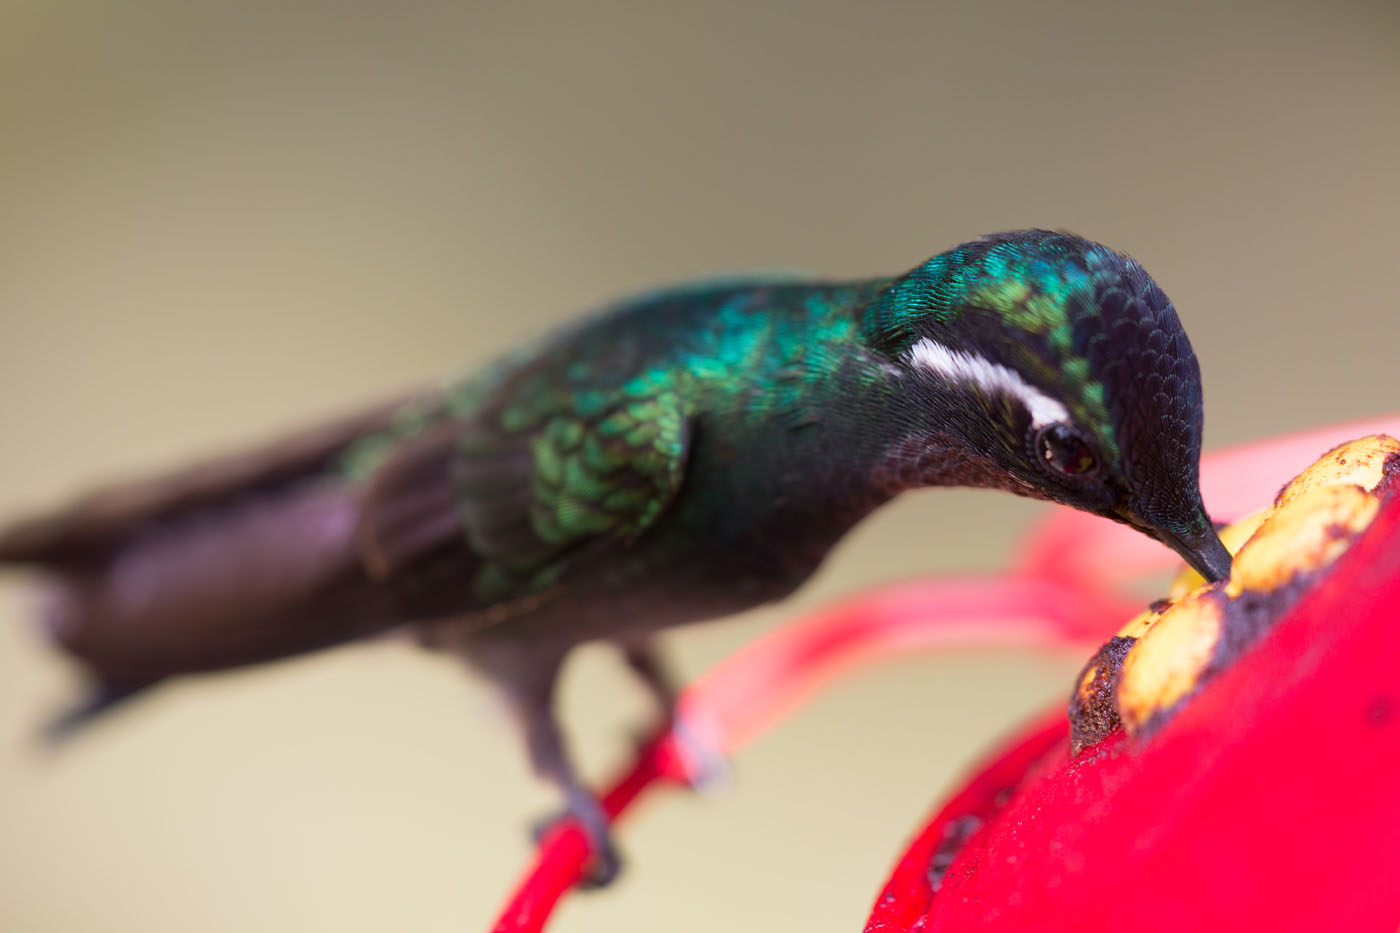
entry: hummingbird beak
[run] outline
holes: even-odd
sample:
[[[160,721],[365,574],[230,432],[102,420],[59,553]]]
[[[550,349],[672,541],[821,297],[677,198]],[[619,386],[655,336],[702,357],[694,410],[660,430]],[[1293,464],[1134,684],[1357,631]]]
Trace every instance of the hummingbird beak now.
[[[1219,538],[1212,524],[1206,521],[1203,531],[1192,535],[1180,535],[1161,529],[1154,529],[1151,534],[1178,554],[1207,581],[1214,582],[1224,579],[1229,575],[1232,561],[1231,555]]]

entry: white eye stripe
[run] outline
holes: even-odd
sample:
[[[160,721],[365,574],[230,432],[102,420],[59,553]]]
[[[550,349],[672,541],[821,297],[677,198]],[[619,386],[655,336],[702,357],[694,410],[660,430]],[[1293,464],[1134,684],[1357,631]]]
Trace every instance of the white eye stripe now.
[[[1039,427],[1049,423],[1070,421],[1069,413],[1063,404],[1027,383],[1018,373],[1000,364],[992,362],[974,353],[953,349],[924,337],[910,348],[907,358],[910,365],[921,367],[954,382],[972,383],[988,394],[1009,394],[1021,402],[1031,416],[1033,425]]]

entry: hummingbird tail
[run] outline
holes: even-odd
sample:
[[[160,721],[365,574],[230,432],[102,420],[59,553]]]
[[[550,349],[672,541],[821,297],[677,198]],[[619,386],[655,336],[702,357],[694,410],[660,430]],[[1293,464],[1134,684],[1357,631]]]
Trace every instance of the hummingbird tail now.
[[[64,711],[45,723],[38,737],[47,748],[58,749],[97,722],[104,721],[110,713],[123,708],[132,700],[144,694],[154,683],[132,687],[100,683],[93,684],[86,696]]]
[[[388,594],[367,579],[352,548],[357,504],[351,491],[331,479],[208,506],[133,529],[102,552],[80,558],[38,563],[47,576],[41,620],[52,638],[87,665],[100,683],[145,684],[177,674],[239,666],[310,651],[369,634],[394,624]]]
[[[170,475],[98,491],[63,511],[0,529],[0,564],[29,565],[46,577],[42,621],[53,639],[86,664],[98,684],[145,685],[176,674],[239,666],[325,647],[389,628],[396,619],[387,589],[368,580],[352,542],[361,507],[357,489],[338,472],[339,456],[358,439],[387,425],[398,406],[390,406],[255,450],[203,463]]]

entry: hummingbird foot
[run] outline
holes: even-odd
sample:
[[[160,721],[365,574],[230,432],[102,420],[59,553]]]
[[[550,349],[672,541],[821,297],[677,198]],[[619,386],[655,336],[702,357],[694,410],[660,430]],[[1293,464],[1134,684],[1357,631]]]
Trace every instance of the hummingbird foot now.
[[[699,793],[711,792],[728,782],[733,770],[728,758],[677,712],[678,691],[675,679],[650,640],[625,643],[622,647],[625,662],[652,696],[660,714],[663,728],[670,734],[686,784]]]
[[[581,828],[590,842],[591,857],[577,886],[585,890],[599,890],[612,884],[621,872],[622,860],[612,839],[607,817],[595,797],[585,788],[580,786],[567,792],[567,805],[565,811],[538,820],[531,830],[537,845],[562,823],[575,823]]]
[[[630,642],[622,644],[622,658],[651,696],[663,720],[669,721],[674,711],[679,691],[674,676],[660,656],[652,642],[648,641]]]
[[[503,682],[507,699],[522,726],[531,763],[536,774],[558,788],[564,797],[564,812],[534,825],[537,843],[562,822],[572,822],[582,829],[589,841],[592,857],[579,884],[582,888],[595,889],[609,885],[620,873],[621,860],[613,843],[607,815],[590,790],[580,781],[574,768],[553,710],[553,698],[561,657],[526,653],[514,659],[517,663],[510,668],[511,676]]]
[[[711,742],[702,737],[701,733],[682,716],[677,715],[672,718],[670,726],[670,737],[680,762],[686,784],[697,793],[706,794],[714,793],[729,783],[733,775],[733,766],[729,758]]]

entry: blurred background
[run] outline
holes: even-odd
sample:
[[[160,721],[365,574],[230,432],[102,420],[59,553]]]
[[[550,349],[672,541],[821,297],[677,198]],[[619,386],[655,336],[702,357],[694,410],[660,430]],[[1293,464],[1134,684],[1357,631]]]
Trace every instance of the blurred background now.
[[[720,3],[513,3],[5,0],[0,14],[0,516],[41,508],[91,484],[245,443],[479,362],[596,303],[659,282],[756,267],[800,267],[831,275],[893,274],[978,233],[1036,225],[1068,228],[1134,253],[1173,297],[1203,362],[1209,447],[1394,408],[1395,279],[1400,245],[1400,8],[1391,3]],[[448,661],[385,642],[173,686],[55,755],[32,742],[37,726],[76,694],[74,676],[28,625],[31,595],[14,575],[0,579],[0,929],[18,931],[483,930],[528,855],[527,823],[556,804],[528,775],[516,738],[488,692]],[[841,685],[737,757],[734,782],[709,798],[670,792],[652,796],[620,834],[629,869],[613,890],[565,902],[557,930],[667,929],[858,929],[904,837],[977,754],[1029,713],[1062,700],[1083,657],[971,652],[908,659]],[[1041,507],[997,494],[940,491],[908,496],[860,527],[797,599],[735,621],[672,633],[667,645],[687,678],[802,609],[884,579],[998,566]],[[566,716],[586,771],[597,779],[624,760],[647,704],[608,652],[581,652],[565,681]]]

